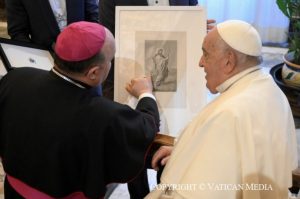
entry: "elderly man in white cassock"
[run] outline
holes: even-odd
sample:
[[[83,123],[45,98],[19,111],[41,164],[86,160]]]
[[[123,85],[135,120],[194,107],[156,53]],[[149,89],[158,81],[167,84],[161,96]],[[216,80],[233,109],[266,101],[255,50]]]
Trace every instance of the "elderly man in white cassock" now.
[[[292,184],[292,170],[297,167],[297,147],[294,123],[289,104],[285,96],[277,86],[270,75],[263,72],[260,66],[261,60],[261,41],[258,33],[250,24],[237,20],[230,20],[219,24],[211,31],[207,35],[203,43],[203,53],[199,65],[205,69],[208,89],[213,93],[221,93],[218,97],[204,108],[184,130],[174,148],[161,147],[152,159],[152,167],[157,168],[159,164],[166,165],[161,178],[161,183],[145,198],[149,199],[166,198],[180,199],[184,198],[191,199],[280,199],[288,198],[288,189]]]

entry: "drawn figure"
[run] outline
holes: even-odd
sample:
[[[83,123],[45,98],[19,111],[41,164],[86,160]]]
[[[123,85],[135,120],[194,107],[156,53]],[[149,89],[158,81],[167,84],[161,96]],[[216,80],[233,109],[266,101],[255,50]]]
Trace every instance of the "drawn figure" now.
[[[165,54],[164,55],[164,50],[161,48],[160,47],[152,58],[154,65],[154,67],[152,71],[152,78],[154,86],[155,87],[156,87],[160,86],[163,81],[165,80],[168,75],[168,64],[169,56]]]

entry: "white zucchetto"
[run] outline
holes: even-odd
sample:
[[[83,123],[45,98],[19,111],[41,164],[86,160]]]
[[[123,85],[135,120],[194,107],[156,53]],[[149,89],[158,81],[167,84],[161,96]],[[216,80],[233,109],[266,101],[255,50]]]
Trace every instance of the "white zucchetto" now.
[[[246,22],[238,20],[229,20],[224,22],[220,23],[216,26],[218,32],[221,37],[229,46],[238,51],[247,55],[256,56],[260,56],[261,54],[262,43],[259,35],[256,29],[250,24]]]

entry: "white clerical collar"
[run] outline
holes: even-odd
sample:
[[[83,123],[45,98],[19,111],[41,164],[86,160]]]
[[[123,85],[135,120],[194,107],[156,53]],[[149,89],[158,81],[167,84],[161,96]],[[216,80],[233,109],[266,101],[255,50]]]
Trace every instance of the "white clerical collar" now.
[[[86,89],[85,87],[78,83],[74,81],[68,77],[64,75],[58,71],[54,68],[52,68],[52,72],[53,72],[58,76],[65,80],[66,81],[67,81],[72,84],[80,88],[85,89]]]
[[[248,74],[249,74],[262,68],[258,65],[257,66],[251,67],[239,73],[228,79],[216,88],[216,89],[219,93],[223,93],[224,92],[228,89],[236,82]]]

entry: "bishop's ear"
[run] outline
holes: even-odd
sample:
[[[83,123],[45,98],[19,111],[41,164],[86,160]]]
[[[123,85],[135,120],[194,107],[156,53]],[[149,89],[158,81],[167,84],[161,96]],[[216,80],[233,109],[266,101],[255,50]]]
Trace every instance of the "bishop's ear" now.
[[[96,66],[92,66],[88,71],[86,75],[87,77],[90,81],[94,81],[99,77],[100,71],[101,70],[99,65],[94,65]]]

